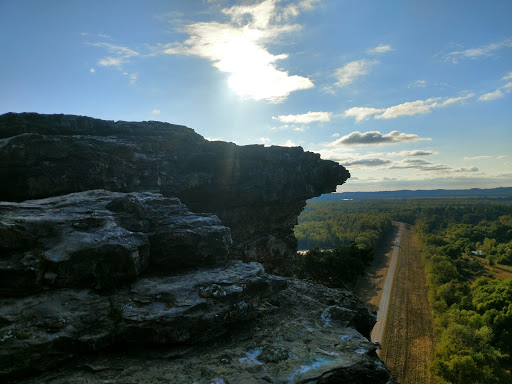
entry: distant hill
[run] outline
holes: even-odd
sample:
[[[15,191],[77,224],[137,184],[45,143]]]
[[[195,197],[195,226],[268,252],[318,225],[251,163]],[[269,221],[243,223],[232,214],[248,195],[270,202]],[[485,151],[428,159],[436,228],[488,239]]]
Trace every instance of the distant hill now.
[[[502,188],[484,189],[477,188],[460,190],[447,190],[443,189],[431,190],[406,190],[390,191],[368,192],[346,192],[326,194],[320,196],[312,199],[314,201],[333,201],[346,199],[355,200],[380,199],[393,198],[391,199],[402,198],[444,198],[448,197],[453,198],[457,197],[472,198],[501,198],[512,199],[512,187],[500,187]]]

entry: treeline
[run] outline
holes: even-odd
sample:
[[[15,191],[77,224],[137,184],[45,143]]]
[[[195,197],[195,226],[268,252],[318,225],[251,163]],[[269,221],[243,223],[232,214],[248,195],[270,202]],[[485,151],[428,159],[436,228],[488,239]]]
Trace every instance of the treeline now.
[[[354,201],[338,201],[332,202],[310,201],[299,218],[299,222],[295,229],[295,234],[298,241],[299,249],[303,250],[317,247],[323,249],[332,249],[341,246],[347,246],[354,242],[364,248],[375,248],[392,226],[392,217],[388,212],[369,210],[366,202]]]
[[[332,287],[341,287],[348,283],[353,282],[359,275],[363,274],[367,265],[373,260],[374,250],[382,241],[387,233],[391,231],[392,221],[389,213],[368,210],[364,203],[352,201],[325,202],[319,201],[310,201],[299,218],[299,222],[295,229],[295,234],[298,240],[299,249],[309,249],[309,251],[299,254],[297,277],[307,279]]]
[[[437,215],[428,217],[423,210],[416,223],[420,239],[430,293],[430,301],[433,311],[438,339],[435,358],[432,369],[434,373],[448,383],[511,383],[512,353],[512,277],[504,280],[489,277],[484,264],[507,263],[512,262],[512,218],[510,206],[490,204],[486,207],[476,206],[443,207],[442,211],[428,209]],[[476,255],[471,254],[474,250],[479,251]]]
[[[299,255],[297,277],[310,280],[331,287],[344,287],[345,284],[353,282],[359,275],[363,274],[367,265],[373,260],[374,254],[373,248],[363,247],[359,246],[353,241],[349,246],[341,246],[334,249],[325,251],[318,248],[313,248],[305,253]]]
[[[364,201],[310,201],[299,220],[296,230],[300,250],[315,247],[334,250],[326,251],[315,248],[299,257],[299,275],[327,285],[338,286],[361,273],[373,255],[373,249],[391,226],[391,220],[412,224],[419,236],[429,287],[429,299],[435,321],[437,350],[432,370],[443,383],[512,383],[512,277],[501,281],[489,273],[489,268],[497,264],[512,264],[512,205],[491,199],[392,199]]]

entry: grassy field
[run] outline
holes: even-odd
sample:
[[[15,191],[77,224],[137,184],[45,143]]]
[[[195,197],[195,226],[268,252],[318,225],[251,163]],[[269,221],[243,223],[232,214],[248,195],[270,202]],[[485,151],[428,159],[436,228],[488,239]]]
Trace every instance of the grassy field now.
[[[433,324],[428,297],[428,293],[423,265],[416,237],[407,226],[402,232],[400,243],[400,250],[396,274],[392,289],[389,311],[384,337],[381,341],[382,347],[380,357],[402,384],[430,384],[436,382],[430,371],[430,365],[432,361],[435,347],[434,343]],[[369,268],[365,277],[360,279],[354,288],[358,297],[364,301],[370,310],[374,310],[380,299],[380,287],[383,283],[392,248],[385,247],[384,252],[377,255],[374,265]]]
[[[398,266],[392,290],[389,313],[382,343],[381,357],[393,373],[402,384],[423,383],[436,383],[430,372],[430,366],[433,359],[435,347],[434,341],[433,324],[429,302],[424,268],[419,250],[417,237],[406,227],[402,233]]]
[[[485,267],[486,271],[492,276],[499,279],[504,280],[509,278],[512,277],[512,266],[500,264],[497,264],[493,266],[485,265]]]

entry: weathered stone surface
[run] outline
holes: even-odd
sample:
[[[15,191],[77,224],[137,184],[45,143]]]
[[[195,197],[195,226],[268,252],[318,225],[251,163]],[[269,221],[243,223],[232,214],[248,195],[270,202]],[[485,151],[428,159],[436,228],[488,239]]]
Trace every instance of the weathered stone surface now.
[[[349,177],[348,171],[337,163],[320,159],[318,154],[304,152],[302,148],[266,147],[260,145],[238,146],[232,143],[210,142],[186,127],[157,122],[117,122],[70,115],[42,115],[31,113],[16,114],[9,113],[0,116],[0,200],[19,201],[99,188],[119,192],[148,191],[158,192],[168,197],[177,197],[194,212],[208,212],[217,215],[225,225],[231,228],[233,241],[232,256],[244,260],[262,262],[268,271],[283,274],[292,274],[297,245],[292,228],[307,199],[333,191]]]
[[[286,287],[286,280],[265,273],[261,264],[253,263],[247,264],[237,261],[215,267],[197,269],[172,277],[149,277],[139,279],[132,287],[111,293],[96,293],[89,290],[79,290],[61,289],[48,291],[25,298],[0,298],[0,374],[8,377],[33,372],[42,372],[79,354],[96,351],[117,343],[136,343],[140,345],[197,343],[206,342],[226,333],[232,325],[253,319],[269,309],[262,305],[263,301]]]
[[[181,268],[200,265],[225,258],[231,242],[229,229],[223,226],[217,217],[207,214],[200,215],[191,213],[178,199],[165,198],[156,193],[119,193],[102,190],[95,190],[21,203],[0,202],[0,295],[24,295],[40,290],[44,287],[79,287],[113,288],[136,279],[147,267],[160,273],[172,273]]]
[[[350,176],[343,167],[297,148],[252,146],[240,147],[231,143],[209,142],[185,127],[155,122],[133,123],[104,121],[84,117],[60,115],[8,114],[0,116],[0,200],[12,201],[0,203],[0,381],[27,383],[199,383],[203,384],[270,383],[395,383],[368,340],[374,321],[363,306],[348,290],[337,290],[297,280],[267,274],[261,264],[225,260],[231,240],[229,226],[233,234],[232,256],[264,262],[266,269],[289,275],[293,270],[296,242],[292,229],[306,199],[333,190]],[[193,214],[176,197],[192,210],[216,214]]]
[[[14,310],[8,302],[2,302],[0,321],[10,324],[1,328],[4,335],[1,361],[10,357],[11,366],[23,363],[26,367],[48,369],[52,360],[59,363],[60,368],[21,383],[90,383],[105,382],[128,383],[155,383],[166,382],[179,384],[208,383],[396,383],[378,358],[373,345],[366,338],[373,322],[363,305],[348,291],[327,288],[298,280],[273,277],[264,273],[260,264],[235,262],[228,265],[194,271],[178,277],[141,279],[129,289],[103,299],[91,292],[63,290],[55,292],[51,300],[43,295],[17,302]],[[79,350],[93,351],[114,341],[124,342],[122,349],[84,355],[66,364],[61,363]],[[12,353],[11,349],[20,344],[31,345],[32,351],[53,351],[45,360],[39,353]],[[53,302],[51,310],[41,306]],[[160,343],[160,348],[149,347]],[[15,315],[25,311],[25,316]]]

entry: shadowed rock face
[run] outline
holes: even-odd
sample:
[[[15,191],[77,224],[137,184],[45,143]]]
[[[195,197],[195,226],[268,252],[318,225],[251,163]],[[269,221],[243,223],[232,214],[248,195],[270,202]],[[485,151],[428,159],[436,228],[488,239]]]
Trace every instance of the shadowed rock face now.
[[[230,143],[208,142],[188,128],[155,122],[136,123],[110,122],[83,117],[59,115],[9,114],[0,117],[0,201],[0,243],[0,381],[26,383],[203,383],[227,384],[246,383],[301,383],[305,384],[370,383],[393,384],[394,379],[376,356],[374,345],[367,340],[375,320],[351,292],[268,274],[260,263],[228,260],[232,232],[235,241],[232,253],[245,260],[262,260],[268,270],[290,273],[297,244],[291,230],[307,198],[333,190],[349,176],[345,168],[297,148],[239,147]]]
[[[10,113],[0,116],[0,200],[13,201],[40,198],[93,189],[103,189],[122,192],[145,191],[157,192],[169,197],[178,197],[192,212],[206,212],[215,214],[231,229],[233,241],[232,257],[248,261],[260,261],[267,271],[286,275],[291,273],[297,247],[292,229],[307,199],[333,191],[350,176],[347,170],[335,162],[322,160],[316,153],[304,152],[302,148],[266,147],[260,145],[238,146],[232,143],[208,141],[187,127],[157,122],[116,122],[71,115],[42,115],[29,113],[17,114]]]
[[[332,289],[302,281],[267,274],[260,263],[225,260],[230,242],[229,229],[221,225],[217,216],[192,214],[175,198],[166,198],[154,193],[123,193],[100,190],[92,190],[38,200],[0,203],[0,381],[13,380],[30,383],[106,382],[127,383],[139,382],[205,383],[368,383],[394,383],[393,379],[378,359],[374,345],[367,340],[374,321],[362,304],[349,291]]]

